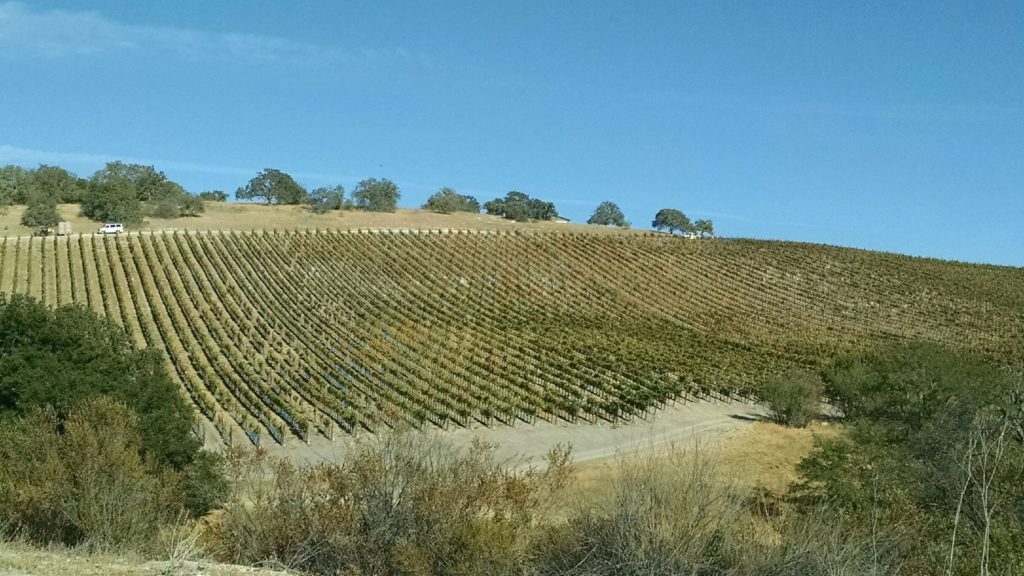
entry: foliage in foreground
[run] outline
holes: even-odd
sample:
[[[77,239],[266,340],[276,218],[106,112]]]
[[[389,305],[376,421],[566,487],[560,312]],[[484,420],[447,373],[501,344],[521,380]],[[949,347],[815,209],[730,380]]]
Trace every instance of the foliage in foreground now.
[[[913,574],[1024,574],[1024,453],[1024,378],[974,355],[929,344],[910,344],[838,358],[826,373],[826,393],[847,418],[848,433],[835,439],[819,440],[814,453],[799,466],[806,481],[796,488],[795,498],[806,505],[824,505],[861,526],[902,527],[903,561]]]
[[[38,407],[53,406],[59,415],[67,414],[78,402],[97,396],[104,395],[123,403],[140,416],[143,451],[158,462],[180,468],[191,462],[200,446],[191,431],[194,412],[167,375],[159,352],[151,349],[139,350],[134,347],[126,333],[110,321],[82,307],[68,306],[51,309],[36,300],[18,294],[8,299],[0,294],[0,414],[23,415]]]
[[[567,450],[553,451],[547,471],[516,472],[481,443],[462,453],[434,436],[409,432],[356,443],[343,463],[300,468],[250,452],[236,453],[231,466],[234,491],[223,512],[209,523],[205,547],[221,561],[287,566],[316,574],[756,575],[1021,573],[1022,450],[1020,376],[980,359],[924,344],[838,358],[826,372],[828,392],[845,411],[848,433],[818,443],[816,451],[799,466],[805,481],[793,488],[792,503],[768,515],[763,499],[738,491],[705,453],[676,451],[625,461],[605,500],[566,501],[564,489],[573,478]],[[62,541],[145,550],[181,508],[181,487],[190,477],[166,469],[155,475],[140,454],[141,441],[129,411],[103,398],[78,405],[60,427],[54,411],[39,410],[0,425],[0,518],[36,541]]]
[[[135,349],[122,329],[84,308],[69,306],[52,309],[30,298],[16,295],[9,301],[0,295],[0,535],[17,536],[38,544],[85,545],[101,549],[146,550],[154,546],[162,531],[186,517],[197,517],[220,505],[228,491],[221,457],[199,451],[199,443],[192,433],[193,412],[168,377],[157,351]]]
[[[210,522],[206,547],[221,561],[287,567],[315,574],[602,575],[753,575],[889,574],[892,545],[889,538],[857,531],[826,511],[766,521],[702,450],[671,450],[623,460],[609,482],[610,497],[569,497],[573,474],[566,450],[553,451],[546,471],[513,472],[508,463],[495,460],[489,447],[477,444],[466,452],[456,450],[436,437],[405,433],[360,445],[343,463],[300,469],[284,462],[236,455],[233,475],[241,491],[220,516]]]
[[[237,460],[234,469],[235,484],[242,487],[213,526],[209,545],[221,560],[237,563],[276,564],[318,574],[520,574],[527,565],[530,537],[568,477],[568,451],[554,450],[544,472],[515,473],[494,457],[492,447],[478,443],[462,453],[439,439],[407,433],[355,445],[354,452],[341,464],[299,469],[283,461]]]
[[[62,417],[52,407],[34,407],[25,416],[0,418],[0,529],[5,537],[15,536],[38,544],[85,545],[95,549],[152,551],[163,531],[189,516],[202,514],[222,501],[225,493],[213,494],[216,489],[226,489],[217,459],[210,454],[179,472],[145,458],[139,420],[130,409],[101,395],[80,402]],[[200,490],[193,482],[200,477],[207,485]]]

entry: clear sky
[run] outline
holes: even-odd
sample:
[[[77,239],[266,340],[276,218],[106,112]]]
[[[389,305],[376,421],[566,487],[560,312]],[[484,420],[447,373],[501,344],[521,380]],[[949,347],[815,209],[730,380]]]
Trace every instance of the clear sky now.
[[[813,241],[953,259],[1024,266],[1024,2],[719,1],[611,2],[556,1],[174,2],[0,2],[0,164],[58,164],[86,177],[112,158],[155,165],[194,193],[212,188],[232,191],[266,166],[288,171],[307,187],[341,184],[349,191],[364,177],[389,177],[402,188],[402,206],[417,206],[442,185],[488,200],[514,189],[555,202],[561,214],[582,222],[603,199],[618,203],[636,228],[648,226],[658,208],[675,207],[695,218],[711,218],[722,235]]]

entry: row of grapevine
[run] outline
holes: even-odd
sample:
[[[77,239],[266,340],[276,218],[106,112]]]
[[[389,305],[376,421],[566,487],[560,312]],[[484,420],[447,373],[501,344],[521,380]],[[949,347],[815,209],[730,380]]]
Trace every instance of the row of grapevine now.
[[[1024,301],[1021,270],[954,264],[811,245],[745,241],[688,242],[665,236],[387,231],[305,231],[140,233],[120,237],[10,238],[0,241],[0,292],[28,293],[53,305],[73,303],[90,307],[128,330],[137,345],[163,348],[168,372],[226,441],[276,442],[399,426],[513,425],[517,422],[619,420],[645,416],[679,398],[748,394],[764,375],[793,366],[814,366],[831,353],[907,338],[921,338],[969,348],[1010,362],[1024,351]]]

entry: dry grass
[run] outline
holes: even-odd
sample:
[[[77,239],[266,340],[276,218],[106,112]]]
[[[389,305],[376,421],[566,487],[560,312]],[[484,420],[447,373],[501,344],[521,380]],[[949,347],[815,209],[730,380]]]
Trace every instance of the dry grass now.
[[[696,444],[698,451],[714,459],[721,470],[735,481],[737,490],[746,493],[769,492],[777,496],[783,495],[790,484],[798,479],[795,466],[811,452],[815,436],[831,437],[839,433],[839,426],[816,422],[805,428],[791,428],[764,421],[740,428],[718,440]],[[574,498],[592,502],[601,501],[609,495],[608,487],[621,473],[623,462],[651,456],[649,450],[632,454],[589,461],[575,465],[576,474],[572,492]],[[670,451],[668,446],[654,451]],[[687,449],[695,446],[680,446]]]
[[[805,428],[791,428],[768,422],[757,422],[723,439],[716,448],[720,466],[734,478],[742,489],[765,490],[777,495],[782,495],[790,484],[798,479],[795,466],[811,452],[815,436],[832,437],[839,433],[840,427],[816,422]]]
[[[0,235],[9,237],[30,235],[36,228],[23,226],[19,223],[26,206],[8,206],[0,208]],[[58,212],[64,220],[71,222],[73,232],[94,232],[100,228],[100,224],[79,215],[79,205],[58,205]]]
[[[139,557],[92,553],[81,550],[60,548],[42,549],[18,543],[0,543],[0,576],[171,576],[284,576],[291,573],[278,571],[200,561],[177,562],[173,561],[147,561]]]
[[[198,217],[170,219],[148,218],[141,229],[150,230],[234,230],[279,229],[348,229],[371,228],[523,230],[542,231],[583,231],[605,234],[619,234],[631,232],[614,228],[549,222],[520,223],[484,214],[457,213],[448,215],[412,209],[401,209],[394,213],[376,213],[357,211],[338,211],[321,214],[315,214],[300,206],[273,206],[253,204],[206,202],[206,213]],[[0,211],[0,236],[22,236],[31,234],[34,228],[19,225],[25,206],[12,206]],[[99,228],[100,224],[79,215],[78,205],[66,204],[57,207],[61,216],[72,224],[74,233],[93,232]]]

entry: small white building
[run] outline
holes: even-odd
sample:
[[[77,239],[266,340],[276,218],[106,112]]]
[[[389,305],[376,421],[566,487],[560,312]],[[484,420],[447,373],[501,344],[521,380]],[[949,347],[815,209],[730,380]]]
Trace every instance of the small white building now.
[[[556,216],[553,220],[554,222],[559,223],[570,223],[571,221],[567,218],[560,216]]]

